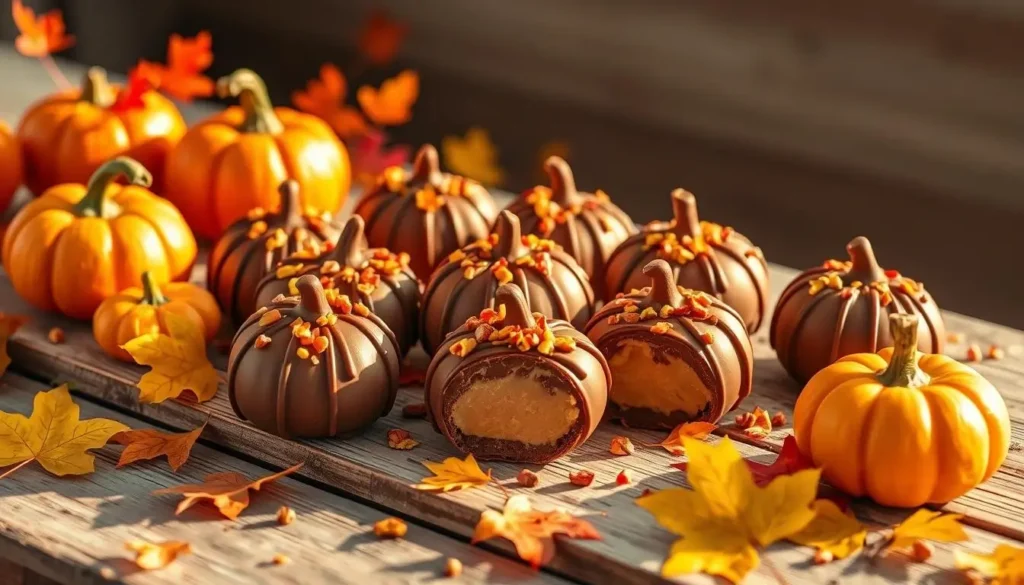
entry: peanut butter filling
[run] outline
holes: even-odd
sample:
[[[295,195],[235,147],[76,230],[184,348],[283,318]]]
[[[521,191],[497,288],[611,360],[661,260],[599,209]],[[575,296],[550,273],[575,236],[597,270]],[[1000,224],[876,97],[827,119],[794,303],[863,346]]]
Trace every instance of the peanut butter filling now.
[[[530,445],[540,445],[553,444],[568,433],[579,418],[580,412],[575,397],[562,389],[553,389],[543,384],[543,380],[551,377],[536,369],[517,368],[509,376],[476,381],[458,398],[452,408],[451,419],[464,435],[503,440],[514,440]]]
[[[694,369],[677,355],[662,352],[656,361],[651,345],[642,341],[627,339],[618,344],[618,351],[608,359],[613,379],[610,396],[611,401],[624,408],[646,408],[666,415],[678,411],[693,413],[701,412],[712,399],[711,393]]]

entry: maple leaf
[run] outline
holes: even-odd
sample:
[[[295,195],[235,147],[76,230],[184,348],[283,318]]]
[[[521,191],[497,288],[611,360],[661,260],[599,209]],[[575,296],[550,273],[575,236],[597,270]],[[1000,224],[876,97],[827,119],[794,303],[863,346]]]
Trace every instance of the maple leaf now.
[[[152,543],[142,540],[133,540],[125,543],[125,549],[136,553],[135,563],[142,570],[154,570],[164,568],[182,555],[191,554],[191,547],[188,542],[178,541],[168,541],[161,543]]]
[[[154,88],[154,84],[151,78],[137,67],[129,71],[127,83],[119,90],[114,103],[111,107],[112,110],[122,112],[133,109],[140,109],[145,107],[143,95]]]
[[[374,10],[364,25],[359,38],[358,47],[360,52],[370,64],[379,66],[388,64],[394,59],[408,31],[409,27],[404,23],[395,19],[383,10]]]
[[[965,541],[969,538],[959,520],[963,516],[955,514],[945,514],[941,512],[924,509],[920,509],[900,524],[893,528],[893,534],[885,548],[886,551],[905,550],[913,546],[914,542],[926,540],[941,542],[956,542]]]
[[[22,414],[0,412],[0,468],[18,464],[15,468],[7,471],[2,477],[33,461],[38,461],[45,470],[57,476],[86,474],[94,471],[94,456],[86,450],[103,447],[114,434],[128,430],[127,426],[116,421],[99,418],[80,421],[80,409],[72,400],[66,384],[50,390],[37,393],[34,399],[32,415],[27,418]]]
[[[203,31],[194,37],[189,38],[173,33],[168,41],[167,65],[141,60],[131,72],[149,81],[153,87],[180,101],[188,102],[197,97],[207,97],[213,94],[215,85],[212,79],[202,74],[211,66],[213,60],[212,45],[212,35],[207,31]]]
[[[498,164],[498,151],[485,128],[473,127],[467,131],[465,137],[447,136],[442,139],[442,151],[447,165],[453,172],[476,180],[485,185],[492,186],[500,185],[504,181],[505,172]]]
[[[369,129],[365,119],[357,109],[344,104],[347,91],[347,81],[338,67],[330,63],[321,65],[319,78],[307,82],[306,89],[293,92],[292,97],[293,104],[300,110],[321,118],[343,139],[349,139],[365,135]]]
[[[0,311],[0,375],[4,374],[12,362],[7,350],[7,345],[10,337],[22,326],[27,322],[27,318],[19,315],[9,315]]]
[[[1000,544],[990,553],[985,554],[973,553],[958,549],[954,551],[955,567],[960,570],[976,572],[982,576],[991,579],[992,585],[1018,585],[1024,582],[1024,548],[1020,548],[1010,545]]]
[[[155,490],[153,495],[180,494],[186,496],[176,507],[176,515],[180,515],[198,502],[209,501],[227,518],[234,520],[248,507],[250,499],[249,490],[258,491],[263,485],[288,475],[298,470],[303,464],[299,463],[291,467],[277,473],[255,480],[250,480],[236,472],[224,472],[207,475],[203,484],[190,484]]]
[[[440,490],[446,492],[459,489],[466,489],[484,486],[491,482],[491,469],[484,473],[471,453],[464,460],[454,457],[450,457],[439,463],[424,460],[423,465],[429,469],[434,475],[423,479],[421,483],[416,485],[415,489],[426,490]]]
[[[680,488],[663,490],[641,497],[636,503],[650,512],[664,528],[684,538],[673,546],[662,568],[663,575],[670,576],[698,570],[736,582],[758,565],[757,549],[797,533],[814,519],[815,513],[811,506],[817,491],[820,469],[803,470],[791,475],[777,477],[765,487],[758,486],[745,460],[727,437],[715,445],[690,438],[683,438],[683,445],[689,459],[688,480],[694,490]]]
[[[813,520],[796,534],[790,535],[788,539],[798,544],[813,547],[819,551],[826,552],[834,559],[843,559],[862,549],[867,535],[866,529],[851,512],[844,512],[834,502],[824,499],[818,499],[813,504],[815,515]]]
[[[395,126],[407,123],[411,118],[411,108],[418,98],[419,92],[419,76],[415,71],[405,70],[394,77],[385,80],[381,85],[379,90],[370,86],[361,86],[356,93],[356,98],[366,116],[375,123],[382,126]]]
[[[218,391],[217,372],[207,358],[203,333],[189,320],[171,313],[166,313],[164,319],[170,335],[159,333],[146,334],[131,340],[122,346],[138,364],[151,366],[151,370],[143,375],[137,384],[140,391],[139,401],[149,403],[157,403],[180,396],[186,390],[193,392],[200,402],[212,399]]]
[[[403,166],[408,162],[411,153],[409,146],[401,145],[385,148],[386,136],[384,132],[374,128],[368,128],[362,136],[357,139],[355,146],[351,151],[352,166],[355,183],[366,188],[372,187],[383,170],[392,166]],[[400,385],[413,384],[422,384],[425,371],[420,370],[409,373],[412,379],[404,378],[400,381]],[[418,374],[419,378],[414,377]]]
[[[41,58],[68,49],[75,44],[75,37],[65,34],[65,26],[61,11],[56,9],[47,12],[37,17],[32,9],[24,6],[20,0],[12,0],[12,15],[19,34],[15,41],[16,48],[23,56]]]
[[[645,446],[652,447],[662,447],[670,453],[679,456],[685,453],[683,442],[684,438],[689,438],[702,440],[708,437],[717,427],[715,424],[701,421],[682,423],[676,426],[663,441],[655,444],[645,444]]]
[[[119,433],[111,439],[125,447],[116,466],[120,468],[137,461],[153,459],[166,454],[170,468],[176,472],[186,462],[195,443],[205,428],[205,422],[202,426],[191,431],[182,433],[165,433],[154,429],[134,430]]]
[[[470,542],[474,544],[497,537],[505,538],[513,543],[519,557],[536,569],[551,560],[555,552],[554,535],[560,535],[570,539],[601,540],[601,536],[590,522],[575,517],[560,509],[544,512],[533,510],[528,498],[524,495],[515,495],[508,499],[502,512],[487,510],[483,512]]]

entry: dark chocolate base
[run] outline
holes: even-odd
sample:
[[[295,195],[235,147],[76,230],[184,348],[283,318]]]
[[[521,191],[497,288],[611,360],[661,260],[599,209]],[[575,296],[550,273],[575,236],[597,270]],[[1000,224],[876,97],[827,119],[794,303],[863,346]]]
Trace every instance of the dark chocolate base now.
[[[531,445],[518,441],[466,435],[456,430],[451,440],[462,453],[473,454],[476,459],[486,461],[501,461],[530,464],[546,464],[561,456],[573,445],[575,445],[582,430],[582,426],[578,422],[569,432],[553,444],[543,445]]]
[[[607,420],[617,422],[628,428],[632,428],[652,430],[670,430],[683,423],[699,421],[713,422],[712,412],[715,406],[709,402],[699,411],[695,413],[690,413],[683,411],[675,411],[667,414],[647,408],[637,407],[622,407],[610,401],[607,412]]]

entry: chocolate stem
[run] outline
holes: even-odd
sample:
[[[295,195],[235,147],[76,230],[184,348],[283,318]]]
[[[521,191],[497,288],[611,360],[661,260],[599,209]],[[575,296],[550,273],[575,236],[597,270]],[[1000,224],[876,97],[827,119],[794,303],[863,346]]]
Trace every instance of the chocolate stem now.
[[[143,293],[142,304],[147,304],[153,306],[159,306],[165,304],[168,300],[163,294],[150,272],[148,271],[142,273],[141,277],[143,289]]]
[[[498,236],[498,241],[494,249],[494,253],[495,257],[504,257],[511,260],[521,257],[527,253],[525,247],[522,243],[521,229],[518,217],[509,211],[505,210],[500,213],[495,225],[494,231]]]
[[[303,310],[314,315],[314,318],[329,314],[332,312],[331,308],[326,298],[323,287],[319,279],[314,275],[308,274],[299,278],[296,284],[300,297],[300,305]]]
[[[100,166],[92,175],[87,185],[87,191],[80,201],[76,203],[73,209],[76,215],[88,217],[104,217],[104,210],[106,199],[106,190],[110,183],[122,175],[126,177],[130,184],[145,187],[152,186],[152,176],[142,164],[128,157],[121,156],[113,159]]]
[[[343,266],[348,266],[354,268],[361,268],[365,260],[365,252],[369,246],[364,232],[366,224],[361,216],[353,215],[345,224],[334,249],[329,256]]]
[[[669,263],[664,260],[656,259],[644,266],[643,273],[651,279],[651,289],[647,297],[654,303],[676,307],[680,307],[683,301]]]
[[[930,381],[930,377],[918,366],[918,330],[919,316],[912,314],[897,313],[889,316],[890,332],[894,340],[894,347],[892,356],[888,367],[877,375],[877,379],[886,387],[900,387],[915,388],[927,385]]]
[[[499,307],[504,304],[506,312],[504,322],[505,326],[511,325],[526,328],[531,328],[536,326],[536,322],[520,287],[514,284],[505,284],[499,286],[495,294],[495,306]]]
[[[260,133],[279,134],[284,131],[284,126],[275,112],[265,84],[261,78],[253,71],[243,68],[235,71],[231,74],[218,79],[216,85],[217,95],[222,98],[237,97],[245,116],[244,120],[239,127],[239,131],[247,133]]]
[[[874,254],[871,244],[866,237],[860,236],[853,239],[846,247],[853,266],[848,274],[849,279],[867,283],[886,280],[885,272],[879,265]]]
[[[545,162],[544,167],[549,176],[550,187],[552,195],[551,200],[563,208],[568,208],[577,203],[580,197],[575,184],[571,168],[565,160],[557,156],[551,156]]]
[[[287,179],[279,185],[278,191],[280,195],[280,208],[278,213],[284,220],[286,225],[293,228],[301,226],[304,222],[304,207],[300,195],[300,187],[297,181],[291,179]]]
[[[102,108],[106,108],[111,106],[116,100],[115,92],[108,82],[106,71],[100,67],[90,67],[87,72],[83,81],[79,100]]]
[[[679,238],[689,236],[696,239],[702,236],[695,195],[681,188],[677,188],[671,193],[674,219],[673,230]]]
[[[413,168],[410,182],[414,182],[426,184],[439,188],[441,181],[441,175],[438,152],[434,146],[430,144],[424,144],[417,153],[413,163]]]

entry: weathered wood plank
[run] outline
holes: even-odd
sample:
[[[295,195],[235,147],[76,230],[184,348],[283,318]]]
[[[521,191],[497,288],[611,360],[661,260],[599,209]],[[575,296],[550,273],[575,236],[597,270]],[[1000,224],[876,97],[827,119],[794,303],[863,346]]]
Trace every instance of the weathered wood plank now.
[[[150,494],[155,489],[200,481],[210,472],[235,471],[254,478],[269,471],[199,444],[179,473],[172,473],[163,459],[114,470],[120,448],[110,446],[97,452],[97,472],[81,478],[55,478],[34,465],[20,470],[0,484],[0,583],[19,583],[20,570],[6,582],[7,566],[14,564],[62,584],[122,582],[135,584],[180,583],[286,583],[315,584],[416,583],[433,582],[442,576],[447,557],[460,558],[465,568],[460,583],[477,583],[501,581],[553,585],[567,582],[550,574],[533,572],[528,567],[414,524],[403,540],[380,541],[373,534],[372,525],[386,513],[291,479],[282,479],[253,495],[252,504],[235,523],[224,519],[202,504],[180,516],[173,515],[177,498]],[[123,543],[136,537],[151,541],[183,540],[191,543],[195,554],[183,557],[165,570],[142,573],[133,566]],[[9,373],[0,379],[0,411],[29,413],[34,394],[47,386]],[[148,428],[149,424],[78,398],[83,418],[103,417],[118,420],[135,428]],[[297,521],[281,528],[275,520],[276,509],[285,504],[297,511]],[[285,554],[292,563],[278,567],[271,562],[275,554]]]

